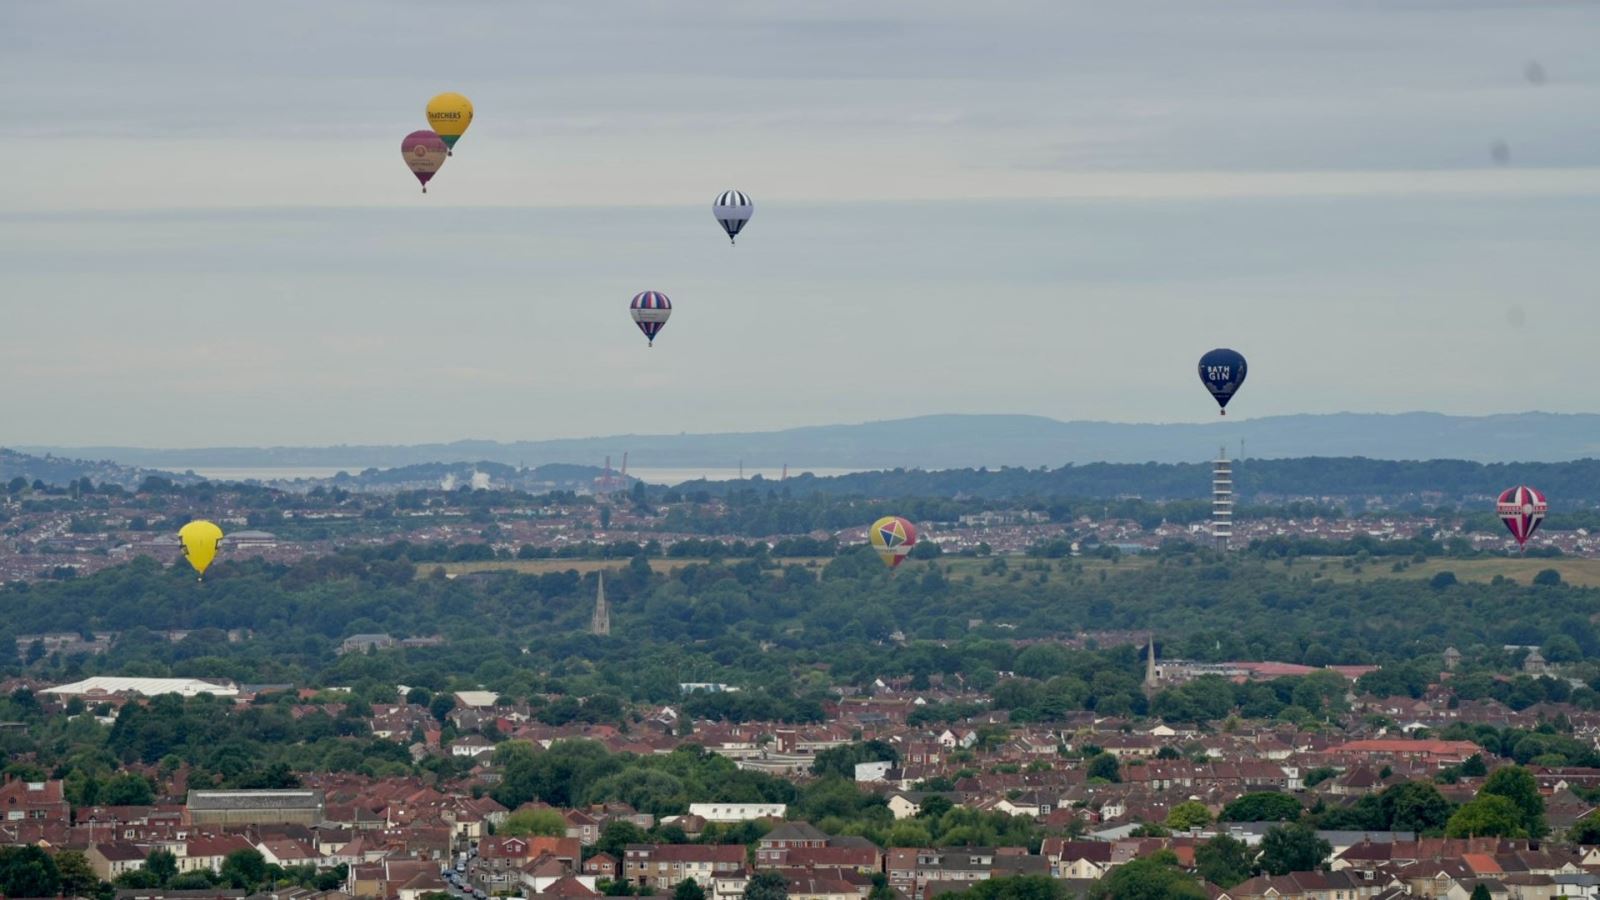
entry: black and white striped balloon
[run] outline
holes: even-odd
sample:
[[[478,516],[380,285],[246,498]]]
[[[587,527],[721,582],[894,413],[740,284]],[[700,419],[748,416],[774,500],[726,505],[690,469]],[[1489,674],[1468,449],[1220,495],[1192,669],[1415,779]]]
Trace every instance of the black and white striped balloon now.
[[[719,195],[713,205],[713,211],[716,218],[730,238],[730,243],[734,243],[734,239],[753,215],[753,202],[747,194],[737,190],[727,190]]]

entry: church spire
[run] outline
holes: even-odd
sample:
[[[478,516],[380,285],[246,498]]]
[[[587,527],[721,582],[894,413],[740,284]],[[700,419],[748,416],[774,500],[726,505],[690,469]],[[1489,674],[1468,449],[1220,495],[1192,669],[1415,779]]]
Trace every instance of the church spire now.
[[[1147,695],[1155,693],[1158,684],[1155,659],[1156,653],[1153,632],[1149,632],[1147,636],[1146,667],[1143,687]]]
[[[610,617],[609,608],[604,592],[603,571],[597,573],[597,595],[591,623],[591,633],[600,636],[610,636]]]

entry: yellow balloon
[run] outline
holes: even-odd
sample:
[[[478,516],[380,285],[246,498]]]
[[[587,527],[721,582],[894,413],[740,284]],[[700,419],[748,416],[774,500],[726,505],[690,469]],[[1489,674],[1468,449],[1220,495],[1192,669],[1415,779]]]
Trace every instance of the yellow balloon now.
[[[449,148],[453,147],[471,124],[473,117],[473,108],[471,102],[460,94],[451,92],[437,95],[428,102],[426,110],[428,124],[442,139]]]
[[[196,520],[188,523],[179,530],[179,537],[188,561],[201,577],[217,555],[220,542],[224,536],[222,530],[213,522],[202,520]]]

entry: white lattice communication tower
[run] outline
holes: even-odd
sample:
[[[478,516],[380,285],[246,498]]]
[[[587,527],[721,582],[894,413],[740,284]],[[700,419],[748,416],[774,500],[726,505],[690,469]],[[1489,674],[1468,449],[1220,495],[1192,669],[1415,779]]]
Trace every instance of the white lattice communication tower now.
[[[1232,462],[1227,459],[1225,446],[1219,452],[1219,457],[1213,461],[1212,505],[1212,536],[1217,547],[1224,550],[1229,548],[1232,535],[1233,497]]]

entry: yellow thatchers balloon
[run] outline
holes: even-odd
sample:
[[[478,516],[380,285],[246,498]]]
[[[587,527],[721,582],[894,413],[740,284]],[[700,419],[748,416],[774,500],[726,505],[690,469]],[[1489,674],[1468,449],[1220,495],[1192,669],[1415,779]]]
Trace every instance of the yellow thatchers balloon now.
[[[452,148],[471,124],[473,117],[473,108],[471,102],[460,94],[451,92],[437,95],[428,102],[426,110],[428,124],[442,139],[448,147]]]
[[[211,522],[203,520],[194,520],[180,528],[179,535],[188,563],[202,576],[217,555],[223,532],[218,526]]]

